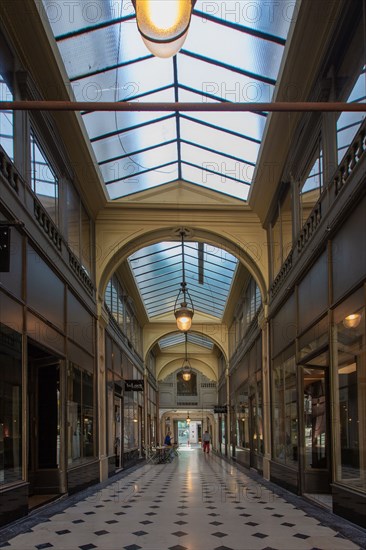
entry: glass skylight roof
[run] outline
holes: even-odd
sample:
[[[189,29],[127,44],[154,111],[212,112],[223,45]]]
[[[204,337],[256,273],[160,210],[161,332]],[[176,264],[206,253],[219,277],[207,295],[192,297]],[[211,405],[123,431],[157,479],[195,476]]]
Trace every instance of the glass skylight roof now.
[[[159,345],[160,349],[165,349],[181,344],[185,344],[185,339],[184,334],[180,332],[181,333],[175,333],[164,337],[159,340]],[[197,334],[190,332],[187,335],[187,343],[189,343],[203,347],[209,350],[213,350],[213,341],[207,337],[201,334]],[[189,348],[187,348],[187,353],[189,356]]]
[[[226,0],[206,3],[201,0],[196,2],[187,39],[182,50],[172,59],[154,58],[145,47],[137,29],[132,2],[121,0],[95,0],[91,2],[66,3],[61,0],[42,0],[77,100],[84,101],[211,102],[270,102],[272,97],[294,8],[294,0],[258,0],[254,2],[241,2]],[[184,180],[243,200],[247,198],[266,120],[266,113],[133,113],[86,112],[83,118],[111,200],[119,198],[177,180]]]
[[[169,313],[173,316],[174,309],[182,278],[182,255],[180,242],[161,242],[144,248],[131,255],[128,260],[149,318]],[[186,279],[188,291],[192,299],[195,311],[205,313],[221,319],[225,309],[233,278],[238,262],[236,258],[224,250],[203,243],[203,263],[199,263],[198,254],[199,243],[195,242],[184,242],[184,252]]]

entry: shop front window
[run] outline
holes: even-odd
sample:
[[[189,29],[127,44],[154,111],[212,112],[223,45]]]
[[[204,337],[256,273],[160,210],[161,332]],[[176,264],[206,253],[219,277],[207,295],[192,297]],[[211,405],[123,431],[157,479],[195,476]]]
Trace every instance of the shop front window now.
[[[68,463],[72,464],[87,458],[95,456],[94,443],[95,435],[93,385],[93,374],[87,372],[77,367],[76,365],[70,364],[68,372],[67,411],[68,433]]]
[[[0,323],[0,486],[21,480],[22,478],[22,417],[21,413],[22,409],[22,364],[21,359],[22,339],[21,335]]]
[[[138,425],[137,408],[137,404],[130,396],[125,397],[124,404],[124,422],[123,426],[124,434],[124,451],[135,449],[138,447]]]
[[[240,447],[249,449],[250,444],[249,433],[250,433],[249,426],[250,421],[249,412],[248,382],[244,384],[243,388],[238,397],[239,398],[239,402],[237,414],[237,445]]]
[[[362,491],[366,491],[366,358],[365,307],[343,310],[342,318],[335,326],[335,346],[336,366],[335,387],[336,409],[337,420],[336,425],[336,481]]]
[[[273,421],[273,448],[274,458],[283,463],[294,466],[297,464],[298,456],[298,429],[297,406],[296,371],[295,357],[292,356],[287,359],[278,358],[274,361],[274,365],[272,375],[273,401],[272,415]]]

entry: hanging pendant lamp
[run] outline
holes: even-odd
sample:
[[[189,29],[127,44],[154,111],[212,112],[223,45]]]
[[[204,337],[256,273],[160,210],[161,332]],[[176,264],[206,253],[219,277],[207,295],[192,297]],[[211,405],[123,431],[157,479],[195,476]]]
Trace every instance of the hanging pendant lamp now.
[[[182,331],[186,332],[191,328],[192,320],[194,313],[194,309],[192,300],[189,293],[187,289],[187,284],[185,280],[185,271],[184,248],[184,241],[185,231],[181,229],[180,233],[181,237],[182,257],[182,280],[180,289],[175,303],[174,312],[175,318],[176,316],[177,328]],[[180,297],[183,299],[180,305],[180,308],[177,308],[178,300],[179,302]],[[187,297],[188,297],[191,307],[188,307],[187,302]]]
[[[135,9],[138,29],[146,46],[153,55],[163,58],[171,57],[177,53],[181,48],[187,36],[191,18],[192,11],[196,0],[131,0]]]
[[[182,371],[182,377],[184,381],[189,381],[191,378],[191,366],[188,358],[187,351],[187,332],[185,332],[185,357],[183,362]]]

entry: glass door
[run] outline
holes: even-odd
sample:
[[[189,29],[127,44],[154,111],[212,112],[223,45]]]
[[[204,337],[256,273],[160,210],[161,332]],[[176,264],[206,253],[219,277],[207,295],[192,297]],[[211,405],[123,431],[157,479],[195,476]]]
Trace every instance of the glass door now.
[[[330,493],[330,487],[329,433],[328,370],[323,368],[313,368],[305,366],[303,369],[302,387],[303,385],[302,414],[302,483],[304,493]]]

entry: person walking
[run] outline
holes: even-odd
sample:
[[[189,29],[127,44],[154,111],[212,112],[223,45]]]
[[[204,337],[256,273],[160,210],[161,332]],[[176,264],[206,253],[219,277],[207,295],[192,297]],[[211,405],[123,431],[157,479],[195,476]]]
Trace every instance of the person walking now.
[[[203,445],[203,452],[205,452],[209,453],[210,449],[210,440],[211,440],[209,432],[206,430],[202,437]]]

